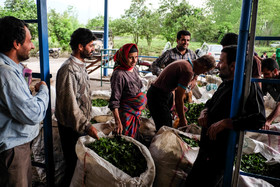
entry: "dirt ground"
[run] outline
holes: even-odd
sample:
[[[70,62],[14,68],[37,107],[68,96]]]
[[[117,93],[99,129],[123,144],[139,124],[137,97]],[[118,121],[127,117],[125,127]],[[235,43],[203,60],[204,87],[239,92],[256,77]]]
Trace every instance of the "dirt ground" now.
[[[89,75],[91,82],[90,80],[92,90],[106,90],[110,89],[110,86],[109,79],[112,72],[112,70],[110,69],[108,69],[108,76],[102,78],[102,87],[101,84],[101,70],[99,67],[98,69],[91,73]],[[49,61],[50,73],[52,75],[51,82],[52,85],[55,86],[56,75],[58,70],[63,63],[64,62],[68,59],[66,58],[61,58],[55,59],[51,57],[49,57]],[[40,66],[39,59],[35,57],[31,57],[31,58],[23,62],[24,65],[27,65],[28,68],[32,70],[33,73],[40,73]],[[89,69],[92,69],[96,67],[97,66],[94,66]],[[91,65],[88,63],[86,63],[86,65]]]

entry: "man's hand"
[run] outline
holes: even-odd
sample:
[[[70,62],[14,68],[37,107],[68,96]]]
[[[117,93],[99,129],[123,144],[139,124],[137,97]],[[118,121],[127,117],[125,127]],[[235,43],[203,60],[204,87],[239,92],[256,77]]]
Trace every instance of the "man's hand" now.
[[[183,127],[187,126],[188,122],[187,122],[186,118],[181,119],[183,120],[179,119],[178,127],[176,128]]]
[[[35,91],[38,92],[40,87],[42,84],[47,86],[47,84],[43,81],[38,82],[35,86]]]
[[[189,85],[191,89],[192,90],[196,85],[197,80],[195,78],[191,80],[189,84]]]
[[[99,137],[98,137],[96,128],[92,125],[89,127],[87,134],[88,132],[88,135],[94,138],[99,140]]]
[[[267,121],[266,121],[265,125],[261,128],[264,130],[269,130],[270,128],[271,122]]]
[[[207,135],[209,136],[210,140],[216,140],[216,138],[217,134],[224,130],[224,129],[229,128],[227,129],[232,129],[232,121],[229,117],[228,119],[224,119],[217,122],[213,124],[209,127],[207,131]]]
[[[198,119],[198,124],[203,127],[206,128],[207,128],[207,119],[208,121],[207,114],[207,109],[203,109],[200,114],[199,118]]]

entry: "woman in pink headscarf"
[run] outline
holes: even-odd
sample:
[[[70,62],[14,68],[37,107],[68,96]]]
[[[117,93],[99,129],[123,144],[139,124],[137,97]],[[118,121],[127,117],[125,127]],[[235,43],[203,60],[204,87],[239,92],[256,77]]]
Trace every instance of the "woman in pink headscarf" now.
[[[112,89],[111,97],[109,103],[109,107],[112,111],[115,119],[116,126],[115,130],[117,134],[123,134],[135,138],[139,127],[141,110],[143,110],[145,106],[147,101],[146,96],[141,90],[142,86],[143,86],[138,73],[138,69],[135,67],[138,60],[138,49],[136,44],[128,43],[130,44],[126,44],[119,49],[114,56],[115,65],[113,73],[111,79],[111,91]]]

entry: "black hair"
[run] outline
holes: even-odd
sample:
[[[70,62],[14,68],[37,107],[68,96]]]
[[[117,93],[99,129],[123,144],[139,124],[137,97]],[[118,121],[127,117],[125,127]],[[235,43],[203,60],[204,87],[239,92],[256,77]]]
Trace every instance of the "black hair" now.
[[[191,33],[188,31],[184,30],[180,30],[177,34],[177,39],[179,40],[181,37],[181,35],[186,36],[191,36]]]
[[[230,65],[234,62],[236,61],[237,46],[235,45],[230,45],[232,46],[227,46],[223,48],[221,52],[227,53],[227,64]]]
[[[220,43],[222,46],[237,45],[238,41],[238,35],[234,33],[226,33],[223,37]]]
[[[84,47],[90,42],[96,40],[96,38],[92,32],[88,29],[84,28],[77,28],[79,29],[75,30],[71,36],[70,45],[72,50],[74,51],[78,49],[78,45],[80,44],[84,46]]]
[[[276,61],[272,58],[269,58],[262,60],[262,65],[261,63],[262,71],[265,69],[270,70],[268,71],[273,71],[274,69],[278,69],[278,66]]]
[[[138,51],[135,45],[133,45],[130,50],[129,53],[138,52]]]
[[[201,65],[202,68],[204,66],[208,69],[206,70],[210,70],[212,69],[216,66],[216,62],[214,57],[210,55],[204,55],[200,57],[195,60],[196,61]]]
[[[22,45],[25,41],[26,36],[26,32],[25,27],[29,28],[28,27],[28,25],[22,20],[16,18],[12,16],[6,16],[1,18],[0,19],[0,52],[3,53],[10,51],[13,47],[13,42],[16,41],[16,42],[21,44]]]

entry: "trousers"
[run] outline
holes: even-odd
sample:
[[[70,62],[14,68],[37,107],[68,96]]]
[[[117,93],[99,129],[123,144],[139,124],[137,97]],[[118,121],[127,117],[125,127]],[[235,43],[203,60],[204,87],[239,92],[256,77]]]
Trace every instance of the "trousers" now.
[[[32,174],[31,159],[31,155],[30,142],[22,145],[17,146],[11,149],[6,150],[0,153],[0,186],[3,187],[31,187],[32,185]]]

